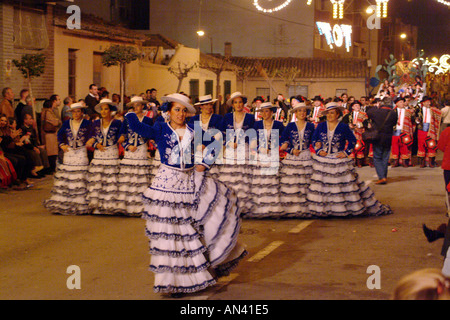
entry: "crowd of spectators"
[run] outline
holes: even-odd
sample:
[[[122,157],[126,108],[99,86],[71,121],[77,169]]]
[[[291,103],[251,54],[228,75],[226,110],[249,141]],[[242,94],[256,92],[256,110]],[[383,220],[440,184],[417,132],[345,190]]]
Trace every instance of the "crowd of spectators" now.
[[[121,106],[121,96],[115,93],[111,95],[104,87],[99,88],[92,83],[89,87],[89,92],[85,98],[77,100],[73,97],[68,96],[63,99],[58,95],[54,94],[44,101],[40,112],[36,112],[32,105],[36,103],[27,88],[20,91],[18,102],[14,101],[15,95],[12,89],[7,87],[2,90],[2,98],[0,102],[0,190],[10,189],[17,190],[24,190],[34,187],[34,179],[39,179],[52,174],[56,171],[57,163],[61,160],[62,154],[57,141],[57,133],[63,122],[70,119],[71,115],[68,111],[72,103],[77,102],[85,103],[87,107],[85,118],[92,120],[98,119],[99,115],[94,108],[102,98],[110,98]],[[150,89],[141,94],[149,101],[153,101],[154,108],[152,117],[156,119],[159,103],[156,98],[156,89]],[[124,106],[131,97],[124,96]],[[123,117],[123,109],[115,117]]]

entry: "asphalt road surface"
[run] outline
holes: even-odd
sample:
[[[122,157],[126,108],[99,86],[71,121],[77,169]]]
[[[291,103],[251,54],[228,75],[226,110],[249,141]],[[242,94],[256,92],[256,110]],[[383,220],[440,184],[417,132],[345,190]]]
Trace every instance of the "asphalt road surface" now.
[[[389,299],[399,277],[415,270],[428,267],[442,268],[443,259],[440,254],[442,239],[432,243],[427,242],[422,232],[422,222],[433,228],[447,221],[442,168],[394,168],[389,171],[388,185],[374,185],[375,169],[368,167],[358,169],[360,177],[370,185],[380,201],[391,206],[395,213],[388,216],[344,219],[290,220],[243,220],[240,238],[247,246],[249,254],[231,274],[206,290],[180,298],[190,300],[383,300]],[[0,192],[0,299],[13,300],[32,299],[73,300],[170,300],[170,296],[153,293],[153,273],[148,270],[149,258],[148,241],[144,233],[144,219],[110,216],[61,216],[48,213],[42,206],[42,201],[49,197],[53,177],[36,180],[35,188],[25,191]],[[72,287],[75,273],[80,288]]]

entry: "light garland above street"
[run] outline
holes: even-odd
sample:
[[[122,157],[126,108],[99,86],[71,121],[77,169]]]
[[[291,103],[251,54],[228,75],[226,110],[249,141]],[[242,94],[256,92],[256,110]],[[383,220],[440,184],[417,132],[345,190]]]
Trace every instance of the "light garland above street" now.
[[[376,0],[377,6],[377,11],[376,9],[377,15],[377,17],[381,18],[386,18],[387,16],[388,8],[388,4],[389,0]]]
[[[444,0],[437,0],[438,2],[445,5],[450,6],[450,1]]]
[[[343,19],[344,13],[344,9],[343,7],[345,0],[331,0],[331,1],[333,8],[333,19]]]
[[[272,13],[281,10],[287,6],[289,5],[292,0],[287,0],[283,2],[283,3],[276,7],[270,8],[264,8],[260,5],[258,0],[254,0],[253,4],[258,10],[263,12],[266,13]]]

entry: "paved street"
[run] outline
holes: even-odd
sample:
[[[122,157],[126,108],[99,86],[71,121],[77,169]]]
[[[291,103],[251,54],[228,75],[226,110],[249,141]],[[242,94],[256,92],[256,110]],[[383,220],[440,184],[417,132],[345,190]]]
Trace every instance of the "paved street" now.
[[[201,300],[251,300],[344,299],[357,300],[388,299],[396,283],[401,276],[414,270],[427,267],[441,268],[443,259],[440,255],[442,240],[429,244],[422,233],[422,222],[433,228],[446,221],[444,187],[441,168],[395,168],[390,170],[388,184],[383,186],[373,185],[375,170],[368,167],[357,169],[362,179],[369,182],[379,200],[393,207],[394,214],[389,216],[345,219],[297,220],[244,220],[241,232],[241,240],[247,244],[249,255],[231,275],[209,289],[183,298]],[[37,181],[34,189],[27,191],[14,191],[0,194],[0,299],[147,299],[152,300],[171,299],[164,295],[152,293],[153,274],[147,270],[149,260],[148,241],[144,233],[144,220],[137,218],[98,216],[62,216],[49,214],[40,203],[49,196],[53,178],[49,177]],[[66,283],[69,276],[66,269],[73,264],[80,267],[81,289],[68,289]],[[368,289],[366,281],[373,274],[366,271],[371,264],[379,267],[381,289]]]

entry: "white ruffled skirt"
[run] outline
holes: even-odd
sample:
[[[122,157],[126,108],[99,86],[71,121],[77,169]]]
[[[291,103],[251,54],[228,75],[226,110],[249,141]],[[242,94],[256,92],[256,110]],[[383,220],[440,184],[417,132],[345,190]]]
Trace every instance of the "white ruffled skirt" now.
[[[248,153],[248,145],[245,145],[245,152],[239,149],[226,149],[224,153],[223,163],[219,164],[214,164],[208,172],[208,175],[217,180],[225,184],[227,187],[232,189],[236,194],[239,202],[239,206],[243,215],[249,213],[254,207],[254,200],[250,193],[251,189],[251,185],[253,178],[254,165],[258,162],[255,160],[250,161],[251,158]]]
[[[306,197],[311,177],[313,171],[311,153],[309,149],[308,150],[304,150],[297,156],[291,154],[287,154],[281,165],[280,174],[280,204],[284,211],[283,217],[290,218],[299,218],[308,217],[308,202]]]
[[[249,167],[251,171],[249,183],[249,190],[247,194],[247,198],[251,199],[251,207],[241,214],[243,218],[278,218],[282,217],[284,213],[284,209],[280,204],[280,174],[279,176],[280,165],[278,153],[275,158],[271,158],[270,154],[258,154],[258,161],[256,165],[250,165]]]
[[[307,195],[309,214],[310,217],[324,217],[335,216],[339,217],[352,216],[379,216],[393,213],[391,209],[388,205],[381,204],[376,198],[372,190],[360,179],[353,165],[353,160],[348,158],[324,157],[313,155],[313,170],[311,178],[311,182],[308,188]]]
[[[150,187],[144,193],[145,208],[143,217],[146,221],[146,233],[149,238],[151,260],[149,269],[155,273],[154,291],[166,293],[187,293],[199,291],[216,283],[216,277],[228,274],[246,253],[245,248],[237,242],[241,221],[239,217],[240,212],[234,192],[221,183],[193,170],[181,170],[161,165]]]
[[[151,170],[151,178],[153,179],[156,175],[158,171],[161,164],[161,160],[159,151],[157,150],[156,149],[155,155],[152,159]]]
[[[147,144],[143,144],[137,148],[135,152],[125,151],[124,156],[120,163],[118,178],[117,209],[122,215],[139,217],[143,214],[144,206],[142,200],[142,196],[145,190],[150,186],[152,178],[152,172],[153,168],[152,163],[152,159],[149,157]]]
[[[91,162],[88,169],[87,178],[88,185],[87,186],[88,193],[87,198],[88,202],[93,214],[103,214],[112,215],[120,213],[117,206],[118,182],[119,165],[120,165],[118,146],[115,145],[108,147],[103,151],[96,149],[94,152],[94,157]]]
[[[44,207],[48,209],[50,212],[65,215],[80,215],[89,214],[90,210],[86,199],[87,195],[87,182],[86,178],[89,162],[86,147],[82,147],[74,149],[70,148],[68,152],[64,153],[63,163],[58,165],[57,169],[54,176],[54,182],[50,198],[44,201]]]

